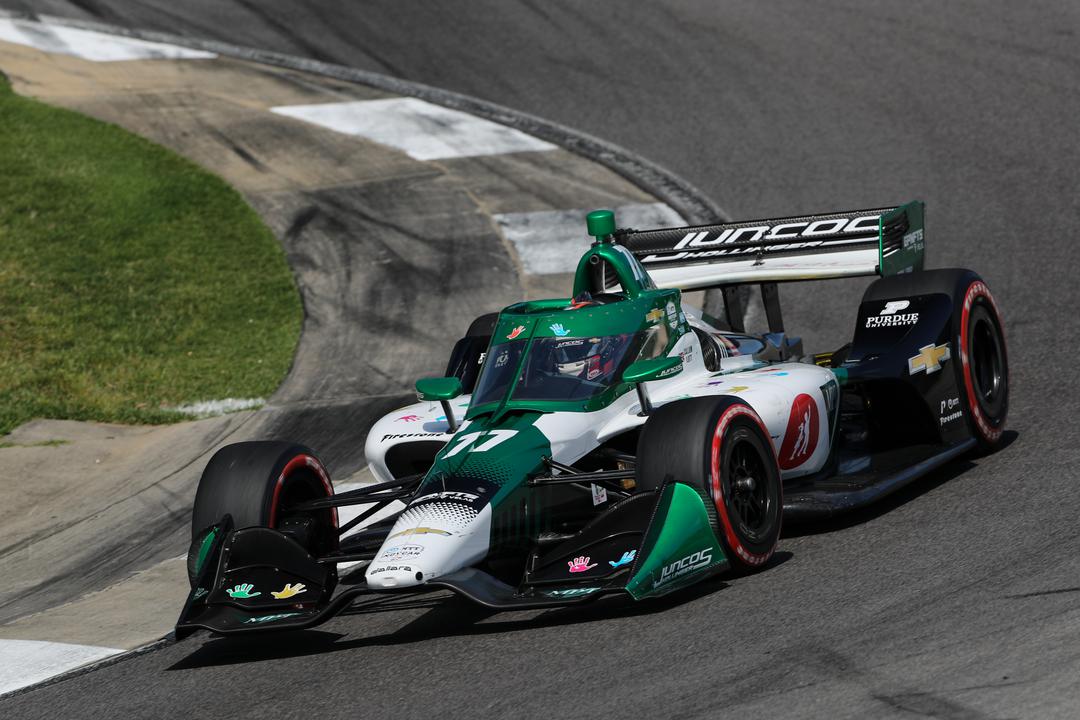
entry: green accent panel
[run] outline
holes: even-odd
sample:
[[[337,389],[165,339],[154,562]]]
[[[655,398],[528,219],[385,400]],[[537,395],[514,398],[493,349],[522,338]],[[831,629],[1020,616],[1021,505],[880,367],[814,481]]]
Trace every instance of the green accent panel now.
[[[682,359],[679,355],[672,357],[661,357],[638,361],[627,367],[623,374],[623,380],[628,383],[636,383],[652,381],[673,376],[682,371],[683,367]]]
[[[552,455],[549,439],[534,425],[540,413],[516,413],[482,417],[455,435],[439,452],[423,483],[423,487],[437,488],[444,477],[470,477],[497,486],[499,490],[492,500],[495,504],[519,487],[529,475],[544,471],[542,457]]]
[[[534,338],[572,338],[634,333],[666,323],[668,341],[661,354],[667,355],[682,335],[691,331],[681,312],[681,292],[676,289],[651,289],[640,291],[637,297],[607,304],[587,305],[573,309],[567,300],[528,301],[506,307],[500,315],[487,353],[494,354],[499,346],[508,343],[530,342]],[[633,390],[632,383],[620,382],[589,400],[502,400],[481,405],[471,404],[465,418],[471,420],[487,413],[514,410],[534,410],[544,412],[590,412],[602,409],[625,393]],[[610,251],[612,245],[597,246]],[[529,351],[527,347],[521,357],[525,358]]]
[[[199,549],[195,566],[195,575],[198,576],[201,572],[208,556],[213,548],[215,540],[219,532],[219,528],[215,526],[211,530],[204,538]]]
[[[601,270],[605,273],[605,285],[609,287],[617,282],[628,298],[635,299],[647,291],[656,289],[652,279],[631,252],[620,245],[612,243],[602,243],[595,246],[582,255],[575,274],[573,296],[577,298],[583,291],[597,292],[601,290],[593,286],[592,274]]]
[[[588,214],[586,220],[588,234],[600,241],[614,234],[616,230],[615,216],[612,210],[596,210]]]
[[[655,518],[643,543],[639,557],[644,558],[637,567],[637,571],[625,588],[636,600],[665,594],[698,581],[719,569],[728,567],[729,563],[718,542],[709,519],[709,515],[701,495],[691,487],[682,483],[671,483],[664,489]]]
[[[460,379],[456,377],[443,377],[439,378],[425,378],[417,380],[415,387],[420,401],[436,401],[451,400],[461,395],[463,390]]]
[[[883,215],[879,221],[879,272],[884,277],[906,272],[923,270],[925,259],[924,224],[924,203],[920,201],[913,201],[897,208],[890,213]],[[908,229],[903,236],[901,249],[885,257],[884,252],[883,231],[886,224],[902,216],[906,215]]]
[[[838,382],[841,387],[847,384],[848,378],[848,370],[845,368],[832,368],[832,371]]]
[[[440,451],[422,483],[419,495],[444,490],[448,487],[485,496],[492,508],[492,526],[490,542],[493,549],[509,545],[520,546],[523,540],[534,537],[540,532],[553,529],[550,525],[555,515],[548,506],[551,502],[550,493],[542,489],[529,488],[526,483],[529,477],[547,472],[541,458],[552,456],[552,448],[547,438],[534,424],[541,414],[517,412],[498,416],[484,416],[460,432]]]

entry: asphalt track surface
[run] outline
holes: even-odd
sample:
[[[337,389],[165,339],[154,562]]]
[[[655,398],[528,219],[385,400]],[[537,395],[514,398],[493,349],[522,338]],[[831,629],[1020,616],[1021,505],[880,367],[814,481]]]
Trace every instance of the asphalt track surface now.
[[[486,617],[460,602],[416,602],[392,612],[351,614],[317,631],[238,642],[196,638],[0,703],[7,717],[51,717],[62,707],[89,716],[372,717],[578,716],[713,717],[1075,717],[1080,711],[1080,490],[1075,339],[1080,333],[1077,239],[1080,235],[1080,7],[1071,2],[710,2],[639,3],[479,0],[468,3],[204,0],[100,0],[5,2],[8,7],[207,37],[369,69],[452,89],[550,118],[628,147],[684,176],[736,217],[747,218],[926,200],[930,265],[970,265],[987,279],[1006,318],[1013,379],[1008,445],[993,456],[955,464],[873,510],[825,527],[788,532],[772,567],[754,576],[717,581],[660,603]],[[814,349],[830,349],[848,338],[862,282],[783,288],[787,325]]]

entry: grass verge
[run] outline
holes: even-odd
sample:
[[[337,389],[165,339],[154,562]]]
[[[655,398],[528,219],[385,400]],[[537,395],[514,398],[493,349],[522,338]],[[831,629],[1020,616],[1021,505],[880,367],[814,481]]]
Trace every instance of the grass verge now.
[[[159,424],[184,418],[169,406],[224,397],[267,397],[288,371],[303,317],[298,293],[278,242],[240,195],[224,182],[173,153],[117,127],[16,95],[0,76],[0,437],[28,419],[39,417]]]

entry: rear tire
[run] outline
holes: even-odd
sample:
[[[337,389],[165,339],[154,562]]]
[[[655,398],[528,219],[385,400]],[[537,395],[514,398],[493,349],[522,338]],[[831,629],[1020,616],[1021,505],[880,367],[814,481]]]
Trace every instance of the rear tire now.
[[[637,487],[642,490],[657,490],[667,481],[679,481],[696,488],[709,503],[711,519],[716,537],[735,570],[744,572],[759,569],[773,556],[779,538],[782,520],[782,491],[778,464],[767,430],[756,412],[742,400],[730,397],[710,397],[675,401],[653,410],[639,437],[636,471]]]
[[[1009,384],[1007,352],[1001,318],[988,287],[980,280],[974,280],[967,288],[960,311],[960,328],[958,345],[961,349],[959,368],[961,392],[966,408],[969,425],[983,452],[990,452],[1000,443],[1007,417]]]
[[[958,350],[959,362],[953,363],[958,389],[970,430],[981,452],[990,452],[1000,443],[1008,413],[1009,374],[1004,328],[1000,313],[986,283],[973,271],[965,269],[936,269],[881,278],[870,285],[863,296],[863,302],[933,294],[945,294],[952,300],[953,308],[950,331],[951,344]]]
[[[286,442],[260,441],[237,443],[222,447],[210,460],[200,479],[192,513],[192,541],[188,558],[189,580],[194,584],[198,569],[197,556],[207,532],[226,515],[231,516],[234,528],[265,527],[280,529],[296,538],[316,558],[337,548],[338,537],[336,509],[292,513],[289,508],[297,503],[332,495],[333,488],[325,467],[308,447]]]

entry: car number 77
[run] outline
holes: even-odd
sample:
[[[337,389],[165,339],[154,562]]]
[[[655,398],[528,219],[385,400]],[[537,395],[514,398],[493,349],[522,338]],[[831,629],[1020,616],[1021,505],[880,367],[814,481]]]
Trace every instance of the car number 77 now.
[[[513,430],[492,430],[469,433],[462,436],[457,443],[449,452],[444,455],[444,458],[449,458],[457,454],[475,442],[481,435],[488,434],[489,436],[484,442],[472,448],[471,452],[484,452],[491,449],[514,436],[519,431]]]

